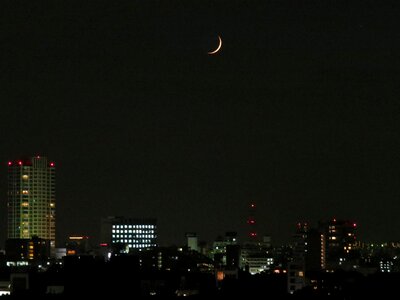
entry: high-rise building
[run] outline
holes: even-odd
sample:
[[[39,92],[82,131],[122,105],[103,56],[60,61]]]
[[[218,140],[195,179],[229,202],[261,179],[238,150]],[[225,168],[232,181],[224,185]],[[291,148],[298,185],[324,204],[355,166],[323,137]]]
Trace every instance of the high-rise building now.
[[[101,244],[111,246],[115,248],[121,248],[116,251],[125,252],[129,252],[131,249],[136,250],[149,249],[157,246],[157,223],[156,219],[139,219],[135,218],[113,217],[102,218],[101,239]]]
[[[339,220],[335,219],[325,222],[320,222],[320,231],[324,233],[325,237],[326,251],[326,258],[327,268],[331,270],[344,267],[344,265],[355,265],[351,262],[356,251],[355,246],[357,241],[356,234],[357,225],[354,221],[346,220]]]
[[[45,157],[36,156],[26,159],[21,159],[8,162],[8,222],[7,233],[8,239],[30,239],[35,236],[50,241],[50,245],[54,250],[55,244],[55,207],[56,203],[55,194],[55,163],[50,161]]]

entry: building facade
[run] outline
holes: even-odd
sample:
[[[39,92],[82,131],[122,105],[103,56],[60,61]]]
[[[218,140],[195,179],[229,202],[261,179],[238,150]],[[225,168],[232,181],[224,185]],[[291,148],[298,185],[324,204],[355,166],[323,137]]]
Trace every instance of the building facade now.
[[[8,239],[30,239],[35,236],[50,241],[51,248],[55,248],[55,221],[56,215],[55,208],[56,204],[55,183],[55,163],[50,161],[45,157],[36,156],[26,159],[21,159],[8,162],[8,191],[7,200],[8,212],[7,233]]]
[[[157,219],[151,219],[126,218],[122,217],[108,217],[102,219],[101,244],[111,246],[117,250],[117,252],[128,252],[132,250],[141,250],[157,247]]]
[[[339,220],[335,219],[325,222],[320,222],[320,231],[324,233],[325,237],[326,251],[326,268],[329,270],[334,270],[340,268],[345,268],[346,265],[354,266],[354,257],[357,239],[356,234],[357,225],[354,221],[346,220]]]

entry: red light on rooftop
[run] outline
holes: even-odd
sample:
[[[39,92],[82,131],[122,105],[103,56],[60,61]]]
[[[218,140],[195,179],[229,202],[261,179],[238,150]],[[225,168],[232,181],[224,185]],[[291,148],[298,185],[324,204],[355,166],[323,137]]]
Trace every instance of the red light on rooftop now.
[[[11,166],[12,164],[12,162],[10,160],[8,163],[8,166]]]
[[[100,246],[102,247],[106,247],[109,245],[106,243],[100,243]]]
[[[353,227],[356,227],[358,225],[355,223],[353,223]]]
[[[332,218],[334,219],[331,221],[336,222],[336,218]]]
[[[22,161],[18,161],[18,165],[22,166],[20,165],[22,165]]]
[[[257,206],[253,203],[252,202],[250,206],[252,207],[250,208],[255,208]]]
[[[55,165],[55,163],[54,162],[50,162],[50,167],[54,167]]]
[[[253,232],[252,233],[251,231],[250,236],[253,237],[257,236],[257,233]]]

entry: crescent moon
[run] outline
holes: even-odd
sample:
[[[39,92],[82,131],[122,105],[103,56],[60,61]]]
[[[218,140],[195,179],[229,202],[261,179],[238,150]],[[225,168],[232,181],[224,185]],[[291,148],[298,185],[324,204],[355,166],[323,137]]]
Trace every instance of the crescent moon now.
[[[218,47],[214,50],[213,51],[209,51],[208,54],[211,55],[215,54],[220,51],[220,50],[222,46],[222,40],[220,36],[218,34],[219,43]]]

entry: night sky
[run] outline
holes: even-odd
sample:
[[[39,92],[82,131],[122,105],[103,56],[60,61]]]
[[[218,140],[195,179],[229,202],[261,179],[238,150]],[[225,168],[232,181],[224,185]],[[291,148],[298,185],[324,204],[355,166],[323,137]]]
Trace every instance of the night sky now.
[[[357,220],[360,238],[366,241],[400,240],[400,138],[399,133],[400,93],[400,9],[379,1],[257,1],[190,1],[29,1],[0,1],[0,136],[1,140],[0,157],[3,167],[0,173],[0,245],[4,245],[6,222],[6,187],[7,161],[21,156],[46,155],[57,164],[57,234],[59,246],[68,234],[85,234],[98,238],[101,216],[154,217],[158,219],[160,244],[183,243],[185,231],[196,231],[201,239],[210,241],[226,231],[246,232],[247,205],[253,201],[258,205],[257,217],[260,235],[268,233],[276,244],[289,241],[298,220],[307,220],[314,224],[319,220],[333,217]],[[218,46],[218,34],[223,38],[223,48],[217,55],[210,56],[206,53]]]

